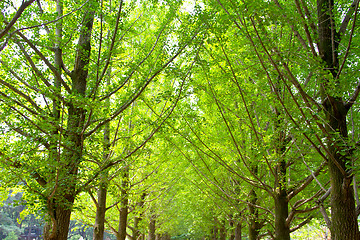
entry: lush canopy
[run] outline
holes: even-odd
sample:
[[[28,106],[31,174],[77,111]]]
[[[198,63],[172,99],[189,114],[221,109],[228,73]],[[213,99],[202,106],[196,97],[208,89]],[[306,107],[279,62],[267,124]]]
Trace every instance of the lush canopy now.
[[[358,192],[359,84],[359,1],[296,0],[292,1],[204,0],[191,1],[167,0],[114,0],[110,1],[36,0],[21,1],[5,0],[1,2],[0,44],[0,187],[3,206],[0,221],[0,238],[15,239],[25,226],[29,229],[32,223],[42,227],[44,239],[111,238],[120,240],[155,239],[261,239],[289,240],[305,238],[309,231],[338,240],[360,239],[357,220],[360,213]]]

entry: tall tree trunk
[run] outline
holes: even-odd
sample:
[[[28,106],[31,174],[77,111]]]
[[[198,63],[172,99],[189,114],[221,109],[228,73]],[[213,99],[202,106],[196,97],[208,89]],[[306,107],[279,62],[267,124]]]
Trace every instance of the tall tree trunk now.
[[[287,142],[287,138],[286,133],[284,129],[284,120],[282,114],[275,106],[274,110],[276,118],[275,123],[275,132],[276,136],[275,145],[275,151],[277,158],[277,164],[275,170],[275,183],[273,195],[274,199],[275,217],[275,240],[290,240],[290,227],[287,223],[288,213],[287,185],[286,176],[286,157],[284,156],[286,149]],[[282,94],[279,81],[273,90],[273,91],[280,95]]]
[[[140,236],[139,223],[141,222],[142,218],[142,213],[138,213],[140,214],[134,218],[133,232],[132,239],[134,240],[138,240],[138,239]],[[144,204],[145,196],[146,198],[146,193],[143,193],[141,197],[141,200],[136,204],[139,209],[143,208]]]
[[[234,221],[233,216],[231,213],[229,216],[230,221],[229,219],[229,222],[230,228],[233,229],[235,220]],[[235,229],[231,231],[229,238],[229,240],[234,240],[235,236]]]
[[[140,234],[140,232],[138,228],[139,226],[139,222],[140,224],[141,218],[137,216],[134,219],[133,229],[132,236],[132,240],[137,240],[139,238]]]
[[[241,222],[238,222],[236,225],[235,229],[234,240],[241,240],[242,238],[242,227]]]
[[[70,217],[76,194],[78,167],[81,161],[84,141],[83,130],[85,115],[85,109],[71,101],[68,105],[67,134],[65,138],[66,145],[59,163],[62,167],[57,170],[54,190],[50,195],[47,202],[48,206],[48,212],[52,221],[44,230],[44,239],[49,240],[66,240],[69,229]],[[94,17],[95,13],[86,11],[84,15],[84,19],[80,34],[74,68],[71,77],[73,94],[84,99],[86,90],[88,71],[87,69],[90,57],[91,44],[90,43]]]
[[[108,184],[108,170],[104,170],[100,175],[99,188],[97,192],[98,200],[97,198],[96,214],[93,233],[93,240],[103,240],[104,236],[105,226],[106,204]],[[103,159],[102,165],[106,165],[110,157],[110,145],[111,147],[110,138],[110,121],[104,125],[103,140],[103,152],[102,161]],[[108,70],[107,81],[107,86],[111,85],[110,84],[111,72],[111,66]],[[108,98],[105,103],[107,110],[110,110],[110,99]]]
[[[248,207],[249,207],[250,216],[249,217],[249,239],[252,240],[257,240],[261,227],[259,220],[258,209],[253,205],[256,205],[258,200],[257,195],[254,189],[253,188],[250,192],[249,197],[249,201],[250,203]],[[257,167],[255,167],[256,169],[256,175],[257,173]]]
[[[126,231],[127,227],[128,209],[128,191],[129,179],[128,181],[129,173],[129,168],[128,166],[123,169],[121,191],[121,204],[119,214],[119,225],[118,229],[117,240],[125,240],[127,235]]]
[[[284,161],[282,161],[279,166],[280,168],[280,173],[281,179],[279,183],[278,183],[276,187],[274,200],[275,206],[275,239],[278,240],[290,240],[290,230],[288,225],[286,222],[286,220],[288,216],[288,205],[287,194],[285,186],[285,178],[281,176],[285,176],[286,172],[286,166]]]
[[[155,217],[152,217],[151,221],[150,219],[149,227],[148,240],[155,240],[156,236],[155,234],[156,228],[156,221]]]
[[[222,222],[219,230],[219,240],[226,240],[226,231],[225,224],[226,223]]]
[[[105,226],[106,203],[107,193],[107,174],[104,174],[104,176],[101,176],[98,192],[97,190],[97,197],[98,195],[97,202],[96,214],[93,233],[93,240],[103,240],[104,236]]]
[[[360,239],[359,230],[357,220],[353,188],[352,183],[352,174],[349,168],[351,165],[351,156],[350,147],[346,144],[348,140],[346,117],[350,107],[343,102],[342,98],[334,95],[334,90],[328,85],[329,81],[335,81],[335,85],[339,84],[337,77],[339,66],[338,54],[339,36],[335,29],[335,23],[333,10],[334,4],[334,0],[318,0],[317,3],[319,36],[319,42],[318,46],[320,55],[325,65],[325,71],[330,71],[333,79],[323,79],[321,86],[321,94],[326,120],[325,127],[327,131],[328,160],[331,188],[331,197],[330,201],[331,207],[331,226],[330,228],[332,239],[336,240],[355,239]]]

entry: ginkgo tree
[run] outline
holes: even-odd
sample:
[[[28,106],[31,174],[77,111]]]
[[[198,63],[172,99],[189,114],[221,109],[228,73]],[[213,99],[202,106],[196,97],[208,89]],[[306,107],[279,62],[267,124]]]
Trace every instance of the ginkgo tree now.
[[[359,233],[357,219],[358,213],[356,209],[353,182],[354,171],[352,166],[356,163],[356,144],[348,137],[349,131],[348,126],[350,122],[347,117],[357,99],[359,92],[357,71],[353,63],[357,61],[358,52],[356,48],[352,48],[357,42],[357,15],[359,1],[297,1],[291,2],[275,1],[262,1],[256,4],[249,1],[238,2],[233,4],[221,1],[212,2],[217,9],[227,14],[234,28],[237,28],[253,51],[259,65],[266,75],[268,86],[275,89],[278,82],[283,86],[283,91],[291,97],[287,100],[283,99],[281,94],[276,94],[275,98],[278,103],[279,109],[300,132],[304,138],[304,143],[309,145],[326,161],[330,183],[330,190],[323,192],[324,196],[322,200],[330,193],[331,219],[320,205],[326,222],[331,231],[332,239],[359,239]],[[294,115],[291,106],[293,106],[300,115]],[[257,11],[261,3],[261,11]]]
[[[71,214],[75,209],[94,220],[94,239],[101,239],[105,226],[123,240],[127,237],[137,238],[150,228],[149,236],[186,233],[198,237],[203,234],[215,239],[241,238],[240,229],[252,239],[270,236],[276,239],[290,239],[290,234],[321,214],[330,230],[333,239],[359,239],[357,219],[360,211],[357,191],[358,107],[356,103],[360,90],[358,82],[358,1],[307,1],[303,0],[239,1],[206,0],[193,2],[171,1],[100,1],[90,0],[79,2],[70,0],[34,1],[2,1],[0,61],[1,185],[23,187],[25,201],[36,211],[41,210],[47,221],[44,239],[66,239]],[[182,215],[167,222],[172,214]],[[91,199],[94,205],[81,207]]]
[[[161,120],[157,121],[148,135],[140,139],[127,153],[88,173],[83,161],[92,157],[86,147],[90,138],[98,133],[108,123],[120,117],[123,112],[130,107],[152,81],[181,54],[202,29],[201,25],[193,21],[193,25],[183,26],[179,20],[180,15],[187,15],[179,9],[182,5],[181,1],[158,2],[124,1],[99,2],[91,0],[80,2],[60,1],[38,1],[27,8],[12,26],[6,37],[6,43],[1,53],[1,103],[2,113],[1,118],[6,138],[2,138],[1,160],[2,168],[10,174],[7,179],[15,185],[20,181],[25,183],[24,191],[33,194],[42,207],[48,223],[44,235],[44,239],[66,239],[72,209],[76,196],[87,188],[98,175],[106,169],[118,164],[142,147],[151,137],[161,124]],[[106,79],[110,64],[112,69],[110,84]],[[8,24],[12,15],[2,18],[3,24]],[[6,2],[4,7],[10,11],[13,7],[11,2]],[[170,38],[175,31],[178,35],[176,42]],[[107,100],[113,103],[110,108],[105,104]],[[160,117],[166,117],[167,112]]]

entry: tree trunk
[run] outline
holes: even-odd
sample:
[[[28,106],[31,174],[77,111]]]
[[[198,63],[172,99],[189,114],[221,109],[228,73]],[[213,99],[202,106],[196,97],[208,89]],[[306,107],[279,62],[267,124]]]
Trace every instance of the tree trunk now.
[[[99,188],[97,192],[98,198],[95,221],[93,233],[93,240],[103,240],[104,236],[105,226],[105,219],[106,207],[107,189],[107,185],[106,180],[107,182],[107,177],[106,175],[106,179],[102,179]]]
[[[281,159],[277,166],[276,173],[277,175],[275,181],[274,203],[275,207],[275,240],[290,240],[290,227],[286,221],[288,217],[288,204],[286,186],[286,163],[284,159]],[[281,154],[285,150],[284,146],[284,142],[280,140],[281,146],[277,151]]]
[[[123,171],[121,190],[121,204],[119,214],[119,224],[117,236],[117,240],[125,240],[127,236],[126,230],[127,228],[128,207],[128,191],[129,179],[128,181],[129,173],[129,167],[125,167]]]
[[[241,222],[238,222],[236,225],[235,229],[234,240],[241,240],[242,238],[242,227]]]
[[[149,225],[149,229],[148,240],[155,240],[156,236],[155,234],[156,226],[156,221],[154,216],[150,221]]]
[[[212,230],[212,238],[210,239],[214,240],[217,240],[218,238],[218,227],[216,226],[214,226]]]
[[[140,212],[139,216],[135,216],[134,220],[133,231],[132,239],[134,240],[138,240],[138,237],[139,239],[141,232],[140,234],[139,226],[138,226],[140,222],[142,219],[142,215]],[[144,192],[141,197],[141,200],[135,205],[139,208],[142,208],[144,206],[144,202],[146,195]]]
[[[231,229],[233,229],[234,225],[234,220],[232,215],[230,213],[229,218],[230,218],[229,223]],[[235,236],[235,231],[234,233],[235,229],[231,231],[229,238],[229,240],[234,240]]]
[[[98,197],[96,209],[96,214],[93,233],[93,240],[103,240],[104,236],[105,226],[106,202],[107,197],[108,179],[108,170],[104,170],[100,175],[100,179],[99,188],[97,192]],[[104,125],[103,140],[103,154],[102,158],[103,162],[103,165],[107,164],[110,157],[110,145],[111,147],[110,138],[110,121]],[[111,67],[109,67],[107,78],[107,86],[111,85],[110,84],[111,72]],[[105,103],[107,110],[110,110],[110,99],[107,99]]]
[[[283,189],[278,189],[276,190],[275,199],[275,240],[290,240],[290,231],[289,227],[286,223],[286,220],[288,216],[288,204],[286,191]]]
[[[225,224],[223,221],[219,230],[219,240],[226,240],[226,231]]]
[[[333,79],[322,79],[321,89],[321,95],[324,111],[326,118],[325,128],[327,132],[327,140],[328,152],[327,154],[330,178],[331,190],[331,226],[330,228],[332,240],[360,239],[355,206],[354,193],[352,183],[352,174],[349,168],[351,165],[351,155],[350,148],[347,144],[348,138],[346,118],[350,106],[346,106],[341,97],[334,96],[334,90],[329,85],[329,81],[335,81],[334,85],[339,86],[337,77],[339,66],[338,54],[339,36],[335,29],[335,23],[333,10],[334,4],[334,0],[318,0],[317,3],[319,36],[319,43],[318,45],[320,56],[325,64],[325,71],[330,71]]]
[[[332,239],[336,240],[349,239],[360,239],[359,229],[358,228],[355,203],[353,186],[352,185],[352,176],[348,168],[351,164],[351,157],[349,152],[342,140],[347,139],[347,130],[345,109],[342,100],[329,97],[331,103],[329,103],[324,105],[327,113],[328,126],[326,130],[330,132],[334,130],[339,133],[342,139],[336,139],[338,136],[332,135],[334,139],[329,139],[328,143],[329,149],[329,158],[328,162],[331,187],[331,197],[330,201],[331,209],[331,226],[330,228]]]
[[[53,213],[52,224],[47,224],[44,229],[45,230],[44,235],[44,239],[49,240],[66,240],[68,234],[70,221],[71,209],[64,204],[58,204],[58,205],[55,209],[52,205]],[[74,197],[72,200],[70,195],[67,201],[68,204],[72,204],[74,200]]]
[[[283,126],[284,119],[280,111],[275,107],[275,114],[276,118],[275,123],[275,130],[276,138],[275,147],[275,151],[277,159],[277,164],[275,170],[275,180],[273,196],[274,197],[275,219],[275,240],[290,240],[290,227],[286,221],[288,217],[288,205],[287,192],[286,169],[286,159],[285,155],[287,142],[287,138],[286,133]],[[281,94],[281,89],[279,81],[274,90],[277,94]]]
[[[136,216],[134,219],[133,229],[132,236],[132,240],[137,240],[140,235],[140,232],[138,228],[139,223],[141,220],[141,218]]]
[[[258,210],[254,205],[257,204],[257,195],[254,189],[253,188],[250,192],[249,197],[250,202],[249,207],[250,216],[249,217],[249,239],[252,240],[257,240],[261,227],[261,225],[259,221]],[[257,170],[256,173],[257,175]]]
[[[290,240],[290,227],[286,221],[288,217],[288,204],[286,186],[286,162],[282,158],[277,166],[276,173],[277,175],[275,181],[274,203],[275,207],[275,240]],[[278,153],[282,153],[285,148],[281,147]],[[284,142],[280,142],[282,147]]]
[[[78,167],[81,162],[84,138],[83,133],[83,128],[85,116],[85,110],[75,102],[71,101],[68,105],[67,134],[64,138],[66,146],[60,159],[58,159],[59,163],[62,167],[57,170],[54,190],[47,199],[48,211],[51,220],[44,229],[44,240],[67,240],[67,236],[69,229],[70,218],[72,209],[76,194]],[[87,68],[90,57],[91,44],[90,43],[94,17],[95,13],[86,11],[84,15],[84,22],[80,33],[77,52],[74,69],[71,76],[72,84],[72,90],[73,94],[84,99],[86,89],[88,72]]]

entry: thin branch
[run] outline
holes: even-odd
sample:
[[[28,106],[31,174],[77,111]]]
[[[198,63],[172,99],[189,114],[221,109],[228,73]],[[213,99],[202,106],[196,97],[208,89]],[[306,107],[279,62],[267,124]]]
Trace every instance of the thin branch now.
[[[346,103],[345,105],[346,109],[350,109],[353,104],[354,104],[358,97],[360,92],[360,80],[358,84],[356,87],[356,88],[351,97]]]
[[[39,136],[40,137],[34,137],[34,134],[31,134],[24,131],[17,127],[14,127],[10,122],[6,121],[3,122],[8,126],[8,127],[16,132],[21,135],[29,139],[37,141],[42,144],[45,148],[49,150],[50,148],[50,144],[43,138]]]
[[[42,15],[44,14],[43,8],[42,8],[40,0],[36,0],[39,10]],[[51,33],[51,32],[48,26],[45,25],[44,28],[48,35],[52,34]]]
[[[306,38],[307,37],[310,48],[313,55],[315,58],[317,55],[316,50],[315,50],[312,38],[307,24],[305,23],[304,24],[304,30],[306,34]],[[305,22],[305,17],[305,16],[302,11],[301,8],[299,1],[300,0],[295,0],[296,8],[297,6],[298,11]]]
[[[302,184],[298,187],[292,191],[290,192],[292,193],[288,194],[287,199],[289,200],[291,199],[299,193],[304,189],[311,183],[314,178],[315,180],[317,175],[318,176],[323,168],[327,165],[326,161],[324,161],[318,168],[315,172],[312,172],[310,168],[311,173],[306,179],[303,184]]]
[[[141,95],[153,79],[165,69],[170,63],[174,61],[175,57],[176,59],[188,45],[197,35],[197,33],[195,33],[193,37],[177,51],[177,53],[173,56],[163,65],[150,77],[147,78],[144,83],[137,91],[137,92],[133,93],[132,97],[114,112],[110,118],[106,119],[100,123],[91,130],[85,134],[85,137],[89,136],[95,132],[101,127],[108,122],[114,119],[115,118],[125,110]]]
[[[91,96],[93,93],[93,99],[95,99],[97,91],[98,86],[101,81],[105,75],[110,64],[111,57],[113,53],[113,49],[115,45],[117,33],[119,28],[120,18],[122,10],[123,2],[123,0],[121,0],[120,3],[119,9],[117,15],[115,27],[111,41],[110,47],[108,51],[109,51],[109,53],[107,57],[106,62],[101,75],[99,77],[97,72],[97,80],[95,86],[92,91],[89,95]],[[100,61],[100,49],[99,52],[98,61]],[[100,40],[100,45],[99,50],[101,46],[101,43],[102,37]],[[119,43],[121,41],[122,37],[119,39]],[[101,34],[102,32],[102,24],[101,26]],[[124,31],[126,32],[122,35],[124,36],[127,31]],[[137,20],[134,21],[134,22],[135,23]],[[133,25],[129,26],[132,27],[132,26]],[[102,23],[102,18],[101,21]]]
[[[48,59],[42,54],[40,50],[38,50],[36,46],[23,34],[19,32],[17,34],[31,47],[40,58],[48,67],[53,73],[57,80],[61,82],[62,86],[64,86],[65,90],[69,93],[71,93],[71,89],[70,88],[67,84],[62,78],[60,73],[56,67],[52,65]]]
[[[313,217],[312,215],[310,216],[305,220],[296,226],[290,229],[290,232],[293,232],[299,229],[310,222]]]
[[[18,29],[10,34],[12,35],[19,32],[23,30],[26,30],[39,27],[43,27],[48,25],[52,23],[54,23],[62,19],[75,12],[79,10],[83,7],[90,1],[88,0],[79,7],[66,14],[51,21],[50,21],[36,25],[22,28]]]
[[[309,46],[307,45],[305,41],[297,30],[296,30],[294,25],[289,23],[289,25],[294,34],[298,39],[301,44],[305,50],[307,50]],[[276,5],[281,11],[283,14],[281,15],[285,18],[284,19],[288,21],[289,18],[288,17],[284,12],[284,9],[283,9],[278,1],[279,0],[273,0]]]
[[[28,111],[31,111],[34,115],[35,113],[37,114],[42,113],[42,109],[27,95],[21,91],[17,88],[7,82],[0,79],[0,84],[1,84],[9,89],[14,93],[23,98],[35,108],[39,113],[34,112],[34,111],[28,109]]]
[[[330,195],[331,191],[331,186],[324,195],[315,202],[318,204],[320,213],[321,213],[323,217],[328,228],[332,227],[331,226],[331,221],[327,213],[325,208],[324,207],[323,203],[328,196]]]
[[[159,32],[151,50],[149,52],[137,65],[134,69],[124,81],[123,83],[114,90],[103,97],[100,98],[100,101],[102,101],[108,98],[114,94],[122,88],[128,81],[136,71],[146,60],[153,52],[158,43],[162,33],[164,31],[165,27]],[[102,75],[106,73],[104,71]]]
[[[35,0],[29,0],[24,2],[23,2],[17,11],[12,19],[7,25],[0,33],[0,39],[3,38],[15,23],[21,15],[26,8],[32,4]]]
[[[18,169],[23,168],[30,169],[32,170],[30,166],[26,165],[25,165],[17,160],[14,161],[9,158],[10,157],[5,156],[5,154],[0,151],[0,158],[4,158],[10,163],[10,167],[13,167]],[[38,172],[34,171],[31,174],[31,175],[39,184],[39,185],[43,187],[46,186],[47,182]],[[43,196],[43,194],[35,190],[34,190],[30,187],[28,188],[30,188],[34,191],[38,193],[42,196]],[[20,176],[19,178],[21,178]],[[25,180],[24,182],[26,182]]]
[[[352,40],[354,33],[356,20],[358,11],[356,11],[354,15],[354,18],[352,27],[350,33],[350,35],[346,51],[344,55],[342,63],[337,73],[335,80],[337,80],[339,77],[344,67],[346,61],[349,54],[350,49],[352,41]],[[356,10],[358,7],[359,0],[357,1]],[[347,104],[346,107],[349,107]]]
[[[354,0],[348,10],[348,11],[345,16],[343,20],[339,30],[338,32],[340,40],[345,33],[348,25],[355,11],[355,15],[356,14],[359,3],[360,0]],[[355,18],[354,21],[355,23]]]

